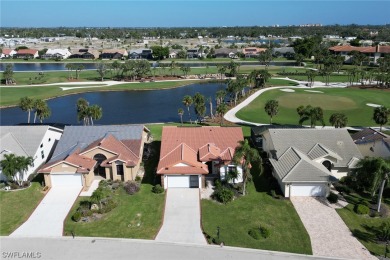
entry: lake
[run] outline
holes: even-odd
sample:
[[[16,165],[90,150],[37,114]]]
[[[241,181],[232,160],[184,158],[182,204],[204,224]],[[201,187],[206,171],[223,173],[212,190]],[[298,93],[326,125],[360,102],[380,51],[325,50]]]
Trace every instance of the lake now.
[[[214,102],[213,107],[215,112],[215,93],[218,90],[227,88],[225,84],[215,83],[205,83],[203,84],[194,84],[177,88],[161,90],[128,91],[106,92],[94,92],[71,95],[52,99],[47,101],[52,113],[50,117],[44,120],[44,122],[69,124],[82,124],[77,121],[76,101],[80,98],[86,99],[91,105],[96,104],[102,107],[103,111],[103,116],[101,120],[95,122],[95,124],[107,125],[108,124],[131,124],[146,123],[169,122],[181,122],[178,113],[178,109],[183,108],[185,113],[183,117],[185,121],[189,120],[187,109],[181,102],[185,95],[193,95],[198,92],[202,94],[207,98],[211,96]],[[0,109],[0,125],[13,125],[21,123],[27,123],[27,112],[22,111],[19,107],[8,108]],[[193,121],[195,118],[195,114],[192,106],[190,110]],[[206,101],[207,115],[210,107]],[[33,121],[33,113],[31,117]]]

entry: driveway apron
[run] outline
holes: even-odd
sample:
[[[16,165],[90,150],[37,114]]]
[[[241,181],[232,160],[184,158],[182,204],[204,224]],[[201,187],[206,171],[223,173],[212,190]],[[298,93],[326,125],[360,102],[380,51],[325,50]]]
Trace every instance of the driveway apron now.
[[[156,241],[198,244],[206,245],[207,243],[201,229],[200,216],[200,212],[199,189],[181,188],[171,188],[167,190],[164,218],[163,224],[156,238]]]
[[[75,187],[67,186],[65,187],[52,187],[27,221],[14,231],[10,236],[17,237],[58,237],[62,236],[63,230],[63,223],[74,202],[77,198],[81,190],[81,187]]]
[[[352,259],[377,259],[369,253],[369,252],[352,234],[336,211],[328,203],[326,199],[313,197],[291,197],[291,200],[311,239],[312,250],[314,256],[323,256]]]

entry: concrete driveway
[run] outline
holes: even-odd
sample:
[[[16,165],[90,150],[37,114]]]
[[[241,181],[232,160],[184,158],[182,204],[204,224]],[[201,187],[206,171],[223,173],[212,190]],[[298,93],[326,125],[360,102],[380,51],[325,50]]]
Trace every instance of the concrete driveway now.
[[[58,237],[62,236],[63,230],[63,222],[68,213],[81,190],[81,187],[65,186],[67,187],[52,187],[38,206],[26,222],[13,232],[10,236],[15,237]]]
[[[342,258],[353,259],[377,259],[369,253],[369,252],[352,234],[341,218],[337,213],[333,207],[329,206],[326,199],[313,197],[291,197],[291,200],[311,239],[312,250],[314,256],[322,256]]]
[[[207,243],[201,229],[200,216],[200,208],[199,189],[181,188],[171,188],[167,190],[164,218],[163,224],[155,240],[161,242],[169,242],[186,243],[206,245]]]

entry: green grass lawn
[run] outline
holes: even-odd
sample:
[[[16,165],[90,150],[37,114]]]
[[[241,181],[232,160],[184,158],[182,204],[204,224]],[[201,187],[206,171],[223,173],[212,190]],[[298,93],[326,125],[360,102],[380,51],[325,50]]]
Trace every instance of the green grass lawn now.
[[[349,82],[348,76],[346,75],[331,75],[329,79],[329,82]],[[289,78],[302,81],[306,81],[308,80],[307,76],[296,75],[287,76],[289,77]],[[325,78],[321,76],[316,76],[314,80],[314,81],[318,81],[325,82]]]
[[[6,191],[0,191],[0,235],[5,236],[9,235],[27,220],[44,196],[44,194],[40,185],[38,182],[32,182],[32,186],[27,189],[19,191],[8,192]]]
[[[351,231],[359,240],[372,254],[379,255],[384,255],[385,249],[385,244],[381,244],[376,241],[376,235],[378,231],[378,227],[386,220],[384,218],[373,218],[366,215],[359,215],[355,213],[353,209],[355,204],[359,203],[360,200],[370,201],[370,199],[362,197],[354,193],[350,195],[345,195],[346,200],[351,203],[344,208],[336,210],[340,216]],[[390,199],[384,200],[389,207],[390,205]],[[387,221],[390,221],[388,216]]]
[[[250,183],[247,187],[248,193],[245,197],[241,197],[226,205],[220,204],[211,200],[202,200],[201,203],[203,231],[212,238],[216,238],[217,227],[220,226],[220,239],[228,246],[251,248],[277,251],[281,251],[304,254],[312,254],[310,239],[301,221],[292,204],[289,200],[283,200],[275,199],[268,195],[270,185],[268,180],[263,176],[257,176],[253,173],[254,179],[254,183]],[[258,228],[261,224],[270,230],[271,234],[268,238],[257,240],[248,235],[248,231],[252,228]]]
[[[326,88],[316,88],[315,91],[321,91],[325,93],[313,93],[305,91],[302,89],[295,89],[294,93],[284,92],[278,89],[268,91],[262,94],[246,107],[239,111],[236,116],[243,120],[259,123],[269,123],[269,116],[265,113],[264,108],[266,101],[274,99],[279,101],[279,113],[273,119],[273,123],[282,124],[298,124],[299,117],[295,109],[301,105],[321,106],[324,111],[324,118],[326,125],[330,125],[329,120],[330,115],[337,112],[345,113],[348,118],[348,126],[372,126],[376,125],[372,118],[374,108],[366,105],[367,103],[371,103],[383,105],[388,105],[390,98],[390,92],[378,90],[371,90],[344,88]],[[311,124],[308,121],[303,124]]]

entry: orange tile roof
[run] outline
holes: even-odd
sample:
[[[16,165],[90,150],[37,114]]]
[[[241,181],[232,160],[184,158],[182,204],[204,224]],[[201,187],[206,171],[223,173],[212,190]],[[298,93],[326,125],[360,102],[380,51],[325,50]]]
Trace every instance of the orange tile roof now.
[[[390,46],[380,46],[380,45],[372,47],[371,46],[367,47],[359,47],[347,45],[344,45],[340,46],[335,46],[328,49],[335,52],[345,52],[358,51],[364,53],[390,53]]]
[[[35,55],[38,51],[39,50],[29,49],[21,49],[17,51],[17,54],[26,54]]]
[[[14,50],[10,49],[2,49],[2,53],[6,55],[10,55],[10,53]]]
[[[163,127],[162,134],[161,143],[160,160],[157,169],[157,174],[172,174],[176,173],[181,174],[208,174],[208,168],[206,164],[202,163],[210,160],[231,161],[233,157],[235,148],[240,140],[244,139],[241,127],[169,127]],[[180,162],[190,167],[181,166],[177,166]]]

